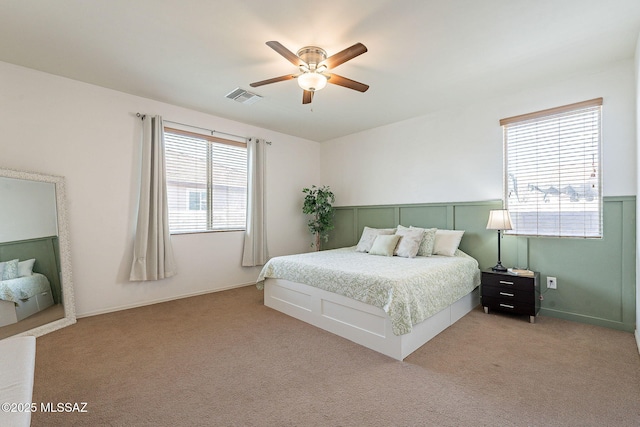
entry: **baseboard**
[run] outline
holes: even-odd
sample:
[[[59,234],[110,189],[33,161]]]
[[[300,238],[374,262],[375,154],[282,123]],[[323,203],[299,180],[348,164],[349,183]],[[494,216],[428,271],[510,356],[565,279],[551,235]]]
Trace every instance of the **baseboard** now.
[[[639,354],[640,352],[640,330],[636,329],[635,332],[635,337],[638,348]]]
[[[572,313],[565,312],[546,308],[541,308],[539,314],[571,321],[605,327],[628,332],[633,332],[635,328],[635,324],[628,324],[616,321]]]
[[[88,317],[120,311],[135,308],[161,303],[207,294],[244,287],[253,285],[255,287],[256,282],[251,282],[249,283],[239,284],[211,290],[207,290],[174,296],[172,297],[164,298],[127,305],[123,305],[102,310],[79,314],[76,314],[76,318]]]

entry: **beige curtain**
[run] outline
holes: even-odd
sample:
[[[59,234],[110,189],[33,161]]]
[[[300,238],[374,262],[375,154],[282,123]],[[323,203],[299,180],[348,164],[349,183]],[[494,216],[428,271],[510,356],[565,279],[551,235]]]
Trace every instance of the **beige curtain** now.
[[[264,265],[268,258],[266,232],[265,197],[265,179],[266,147],[267,143],[264,139],[250,138],[247,142],[248,179],[247,198],[247,221],[245,235],[242,265],[246,267],[253,266]]]
[[[168,222],[168,210],[165,171],[165,161],[163,123],[160,116],[151,117],[143,116],[142,164],[141,169],[141,182],[136,233],[134,244],[134,256],[130,276],[130,281],[139,281],[158,280],[170,277],[176,274],[175,262],[170,237]]]

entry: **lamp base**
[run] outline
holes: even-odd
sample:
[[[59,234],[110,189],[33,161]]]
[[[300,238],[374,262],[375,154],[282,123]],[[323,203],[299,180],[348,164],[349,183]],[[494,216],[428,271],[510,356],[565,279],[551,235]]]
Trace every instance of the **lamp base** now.
[[[491,269],[494,271],[506,272],[507,270],[507,268],[502,265],[500,261],[498,261],[498,263]]]

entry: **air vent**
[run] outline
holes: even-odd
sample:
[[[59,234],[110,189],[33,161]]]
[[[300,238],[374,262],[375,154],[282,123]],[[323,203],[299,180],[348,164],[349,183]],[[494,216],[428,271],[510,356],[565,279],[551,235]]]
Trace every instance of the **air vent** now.
[[[262,99],[262,97],[254,93],[245,90],[240,88],[237,88],[225,96],[230,99],[232,99],[243,104],[250,105]]]

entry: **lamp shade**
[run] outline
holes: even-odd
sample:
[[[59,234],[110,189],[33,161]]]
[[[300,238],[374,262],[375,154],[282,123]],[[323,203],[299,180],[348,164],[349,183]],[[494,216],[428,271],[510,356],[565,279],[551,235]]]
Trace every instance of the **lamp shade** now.
[[[299,86],[303,89],[309,91],[317,91],[322,89],[326,86],[327,82],[327,78],[323,75],[315,72],[308,72],[303,74],[302,74],[297,78]]]
[[[512,225],[510,215],[508,210],[504,209],[498,210],[490,210],[489,218],[486,229],[491,230],[512,230]]]

